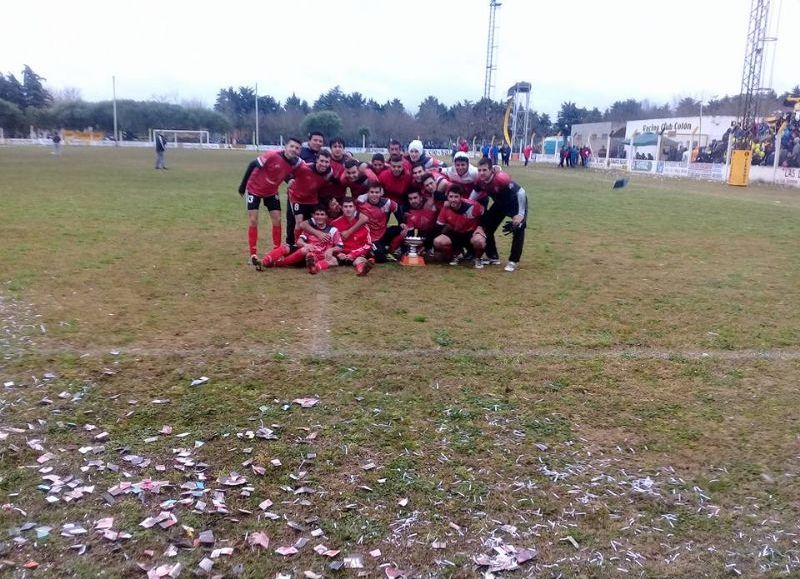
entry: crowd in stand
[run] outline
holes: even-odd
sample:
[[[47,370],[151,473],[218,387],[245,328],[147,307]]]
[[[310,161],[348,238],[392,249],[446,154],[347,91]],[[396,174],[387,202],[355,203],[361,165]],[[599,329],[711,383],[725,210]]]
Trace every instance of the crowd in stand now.
[[[750,134],[752,155],[751,160],[752,165],[774,166],[775,161],[775,139],[777,130],[780,140],[780,156],[777,164],[782,167],[800,167],[800,117],[794,113],[786,113],[776,117],[773,122],[761,121],[752,125]],[[666,147],[661,151],[660,160],[685,162],[716,163],[725,163],[729,141],[732,137],[735,143],[747,137],[747,133],[737,124],[727,130],[720,139],[713,140],[708,145],[702,146],[697,145],[691,151],[682,145]],[[652,154],[636,153],[635,159],[654,160]]]
[[[774,126],[780,140],[780,156],[777,163],[782,167],[800,167],[800,119],[795,113],[786,113],[776,119]],[[752,147],[753,152],[752,159],[753,165],[773,165],[775,160],[775,132],[769,124],[763,122],[755,127],[755,137]]]

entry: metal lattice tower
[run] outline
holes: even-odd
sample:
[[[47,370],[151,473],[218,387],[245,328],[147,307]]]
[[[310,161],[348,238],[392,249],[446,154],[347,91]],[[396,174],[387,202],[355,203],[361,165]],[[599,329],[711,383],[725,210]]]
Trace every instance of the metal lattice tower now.
[[[739,123],[744,132],[745,140],[741,148],[750,148],[751,128],[759,113],[759,98],[762,91],[762,74],[765,46],[766,42],[775,39],[767,38],[767,34],[770,0],[751,0],[751,4],[747,36],[746,50],[744,59],[739,108]]]
[[[530,119],[530,102],[531,84],[528,82],[519,82],[508,89],[507,96],[512,101],[512,105],[511,142],[512,151],[521,152],[526,143],[528,138]]]
[[[497,69],[496,54],[497,46],[495,42],[497,9],[501,6],[501,2],[497,0],[490,0],[489,4],[490,9],[486,63],[484,90],[484,98],[492,99],[494,90],[494,73]]]

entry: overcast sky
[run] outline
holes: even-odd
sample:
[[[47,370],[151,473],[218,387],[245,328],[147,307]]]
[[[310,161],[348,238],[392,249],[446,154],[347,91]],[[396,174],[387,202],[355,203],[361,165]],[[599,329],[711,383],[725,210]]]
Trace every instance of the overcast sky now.
[[[116,74],[117,98],[164,98],[176,102],[196,99],[211,107],[220,87],[258,84],[260,94],[269,94],[282,101],[293,92],[312,103],[319,94],[338,84],[346,92],[357,91],[382,103],[397,96],[412,112],[429,93],[449,104],[462,99],[478,100],[483,94],[489,0],[326,0],[197,2],[139,0],[131,2],[41,0],[37,2],[10,2],[3,6],[3,30],[0,34],[0,71],[19,74],[26,63],[46,79],[50,90],[77,87],[85,100],[111,99],[111,77]],[[555,115],[562,101],[573,100],[580,106],[604,108],[614,101],[630,97],[664,103],[683,95],[707,99],[716,95],[739,94],[750,0],[672,0],[649,2],[638,0],[574,0],[568,1],[504,0],[498,12],[498,44],[495,100],[504,97],[508,87],[519,80],[533,84],[532,108]],[[800,82],[800,37],[795,30],[800,18],[800,0],[773,0],[773,18],[781,10],[774,64],[765,63],[764,83],[781,92]]]

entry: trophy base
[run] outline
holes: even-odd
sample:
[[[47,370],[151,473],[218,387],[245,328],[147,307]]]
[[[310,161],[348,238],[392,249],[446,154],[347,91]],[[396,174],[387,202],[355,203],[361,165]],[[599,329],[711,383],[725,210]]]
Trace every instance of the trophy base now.
[[[422,256],[418,255],[412,256],[408,255],[404,255],[400,260],[400,264],[406,266],[425,266],[425,262]]]

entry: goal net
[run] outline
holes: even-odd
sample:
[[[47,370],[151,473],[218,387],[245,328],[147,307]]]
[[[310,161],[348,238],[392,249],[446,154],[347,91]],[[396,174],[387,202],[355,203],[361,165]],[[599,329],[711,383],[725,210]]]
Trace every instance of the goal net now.
[[[210,144],[209,131],[205,130],[192,130],[170,129],[159,129],[149,129],[150,142],[155,142],[155,138],[158,133],[162,134],[168,142],[177,143],[191,143]]]

